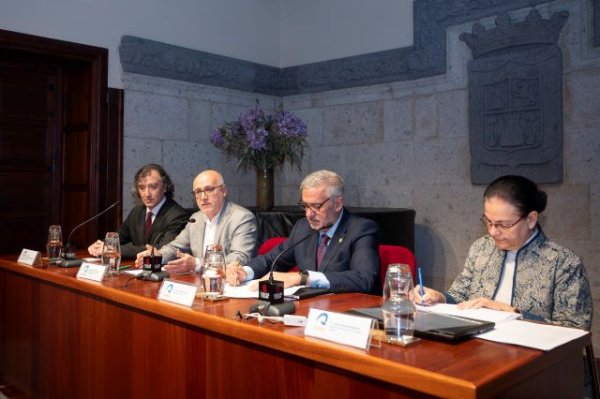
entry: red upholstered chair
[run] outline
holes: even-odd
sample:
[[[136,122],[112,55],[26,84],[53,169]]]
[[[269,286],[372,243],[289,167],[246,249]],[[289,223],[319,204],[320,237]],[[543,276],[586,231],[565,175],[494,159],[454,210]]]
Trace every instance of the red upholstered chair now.
[[[287,237],[273,237],[268,239],[259,247],[258,251],[258,255],[263,255],[267,253],[272,249],[279,245],[281,243],[287,240]],[[298,270],[297,266],[295,266],[289,271],[296,271]]]
[[[267,253],[273,248],[277,246],[281,243],[288,239],[286,238],[288,237],[273,237],[268,239],[259,247],[258,251],[258,255],[263,255]]]
[[[416,273],[416,261],[413,253],[406,247],[395,245],[379,245],[380,267],[380,277],[381,287],[383,287],[388,266],[394,263],[400,263],[409,264],[414,282],[417,278]]]

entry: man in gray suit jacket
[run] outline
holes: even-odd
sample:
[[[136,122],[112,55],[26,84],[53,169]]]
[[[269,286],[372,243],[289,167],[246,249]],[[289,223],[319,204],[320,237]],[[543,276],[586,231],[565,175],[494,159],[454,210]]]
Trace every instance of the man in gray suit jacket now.
[[[256,244],[257,227],[255,217],[252,212],[232,202],[227,199],[227,188],[220,173],[214,170],[207,170],[200,173],[193,181],[193,193],[200,211],[195,213],[190,217],[196,221],[188,224],[175,239],[161,248],[160,252],[155,250],[155,255],[161,254],[166,265],[165,269],[171,272],[182,272],[200,269],[206,245],[221,244],[224,250],[227,264],[236,261],[245,264],[254,256]],[[149,250],[141,252],[137,255],[136,266],[141,267],[144,256],[149,255]]]

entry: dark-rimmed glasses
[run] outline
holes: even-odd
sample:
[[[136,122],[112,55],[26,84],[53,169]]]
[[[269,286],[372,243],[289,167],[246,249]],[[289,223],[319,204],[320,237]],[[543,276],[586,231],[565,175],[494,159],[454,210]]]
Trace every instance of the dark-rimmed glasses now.
[[[222,187],[224,185],[222,184],[215,187],[210,186],[203,189],[198,188],[198,189],[192,191],[191,193],[196,197],[201,197],[202,194],[204,194],[208,197],[214,194],[217,189]]]
[[[513,223],[495,222],[490,221],[485,215],[482,215],[480,219],[483,224],[489,229],[493,227],[497,230],[503,231],[507,231],[513,227],[526,217],[525,216],[521,216],[518,220]]]
[[[319,210],[325,203],[331,199],[329,196],[327,199],[320,203],[306,203],[302,201],[298,201],[298,205],[304,212],[308,209],[310,209],[315,212],[319,211]]]

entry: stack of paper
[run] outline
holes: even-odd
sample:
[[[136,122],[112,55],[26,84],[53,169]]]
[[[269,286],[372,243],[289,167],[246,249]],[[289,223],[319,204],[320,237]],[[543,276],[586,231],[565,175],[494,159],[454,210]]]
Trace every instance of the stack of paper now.
[[[505,343],[528,347],[548,351],[589,333],[584,330],[553,325],[519,320],[521,315],[517,313],[494,310],[486,308],[472,309],[458,309],[456,305],[444,304],[437,304],[435,305],[426,307],[417,305],[418,311],[426,311],[495,322],[496,326],[493,330],[476,336],[476,337],[496,342]]]

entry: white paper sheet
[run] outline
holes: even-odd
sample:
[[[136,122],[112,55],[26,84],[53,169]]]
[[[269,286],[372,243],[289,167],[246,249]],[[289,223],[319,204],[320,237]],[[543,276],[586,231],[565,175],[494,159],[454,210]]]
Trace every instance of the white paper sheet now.
[[[502,343],[514,344],[541,350],[548,351],[575,339],[588,334],[588,332],[584,330],[553,325],[518,320],[514,320],[497,324],[495,329],[477,336],[479,338]]]

